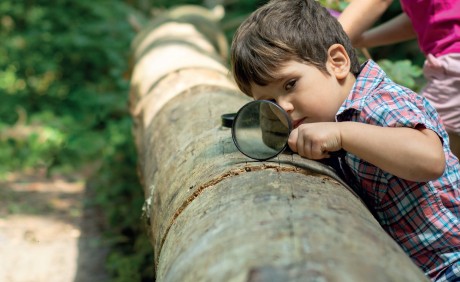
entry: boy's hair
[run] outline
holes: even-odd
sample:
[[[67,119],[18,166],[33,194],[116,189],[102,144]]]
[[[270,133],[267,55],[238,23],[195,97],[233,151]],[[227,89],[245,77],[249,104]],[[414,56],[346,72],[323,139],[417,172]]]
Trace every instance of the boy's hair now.
[[[327,52],[330,46],[337,43],[343,45],[351,60],[351,72],[357,76],[360,67],[358,60],[349,38],[343,30],[341,25],[328,11],[315,0],[272,0],[251,14],[238,28],[233,38],[231,50],[231,68],[238,87],[246,94],[251,96],[250,84],[254,83],[263,86],[276,79],[275,74],[278,68],[288,61],[292,60],[313,65],[324,73],[329,75],[326,68]]]

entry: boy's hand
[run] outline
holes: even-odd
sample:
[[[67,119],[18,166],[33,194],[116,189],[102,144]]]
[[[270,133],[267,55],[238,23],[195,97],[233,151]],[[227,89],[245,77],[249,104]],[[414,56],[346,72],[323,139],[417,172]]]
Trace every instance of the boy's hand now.
[[[294,129],[289,136],[288,143],[292,151],[296,152],[301,156],[310,159],[321,159],[330,157],[329,152],[333,152],[342,149],[341,143],[341,136],[338,123],[334,122],[321,122],[317,123],[301,124],[298,128]]]

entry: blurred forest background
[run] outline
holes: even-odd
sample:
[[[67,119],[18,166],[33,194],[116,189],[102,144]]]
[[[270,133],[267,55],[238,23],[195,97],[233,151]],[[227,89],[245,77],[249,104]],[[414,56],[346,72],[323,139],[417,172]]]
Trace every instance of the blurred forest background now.
[[[221,4],[226,11],[220,25],[230,41],[234,30],[247,15],[267,1],[259,0],[99,0],[1,0],[0,8],[0,179],[5,179],[13,173],[18,174],[26,172],[45,171],[48,176],[58,174],[71,176],[83,170],[92,170],[91,176],[83,181],[93,188],[90,199],[85,199],[84,204],[96,207],[101,211],[105,240],[110,245],[106,266],[112,281],[153,281],[152,252],[144,231],[141,216],[143,193],[136,174],[136,155],[131,132],[131,120],[128,110],[130,44],[136,33],[128,18],[135,17],[140,24],[171,7],[186,4],[195,4],[211,8]],[[423,58],[415,41],[369,50],[373,59],[379,62],[394,80],[417,91],[423,84],[421,69]],[[401,12],[399,1],[395,1],[380,21],[385,20]],[[323,0],[324,5],[341,11],[348,3],[344,1]],[[19,213],[25,209],[12,202],[4,203],[9,207],[9,214]]]

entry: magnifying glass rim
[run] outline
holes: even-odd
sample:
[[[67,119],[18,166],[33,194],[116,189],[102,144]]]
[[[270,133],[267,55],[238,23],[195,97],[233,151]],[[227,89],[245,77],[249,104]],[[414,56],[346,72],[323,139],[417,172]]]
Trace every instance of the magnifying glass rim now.
[[[237,123],[238,118],[240,117],[240,113],[246,108],[254,104],[259,103],[259,104],[263,103],[267,103],[272,105],[279,109],[286,119],[288,123],[288,131],[289,135],[292,130],[292,124],[289,116],[285,110],[280,106],[274,102],[269,100],[256,100],[249,102],[240,108],[234,118],[232,126],[232,138],[234,143],[240,152],[246,156],[252,159],[259,161],[263,161],[271,159],[277,156],[281,153],[287,148],[288,144],[287,139],[285,145],[275,154],[269,157],[265,158],[255,158],[250,156],[244,152],[243,151],[239,145],[237,140],[235,136],[236,136],[235,131],[235,126]]]

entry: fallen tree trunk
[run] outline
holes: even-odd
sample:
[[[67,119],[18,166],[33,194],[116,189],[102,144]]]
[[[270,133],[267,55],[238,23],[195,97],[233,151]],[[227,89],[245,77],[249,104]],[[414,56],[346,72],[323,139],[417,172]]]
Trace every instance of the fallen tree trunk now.
[[[253,162],[238,152],[232,141],[230,129],[221,127],[220,115],[235,111],[250,100],[238,91],[229,77],[225,61],[225,47],[222,43],[223,36],[206,10],[195,7],[184,7],[169,12],[144,29],[134,41],[134,66],[131,84],[131,108],[135,123],[134,132],[139,155],[140,175],[145,191],[145,211],[149,219],[150,238],[153,246],[157,281],[364,281],[424,281],[424,275],[385,232],[359,199],[327,166],[292,155],[282,154],[274,160],[265,162]]]

